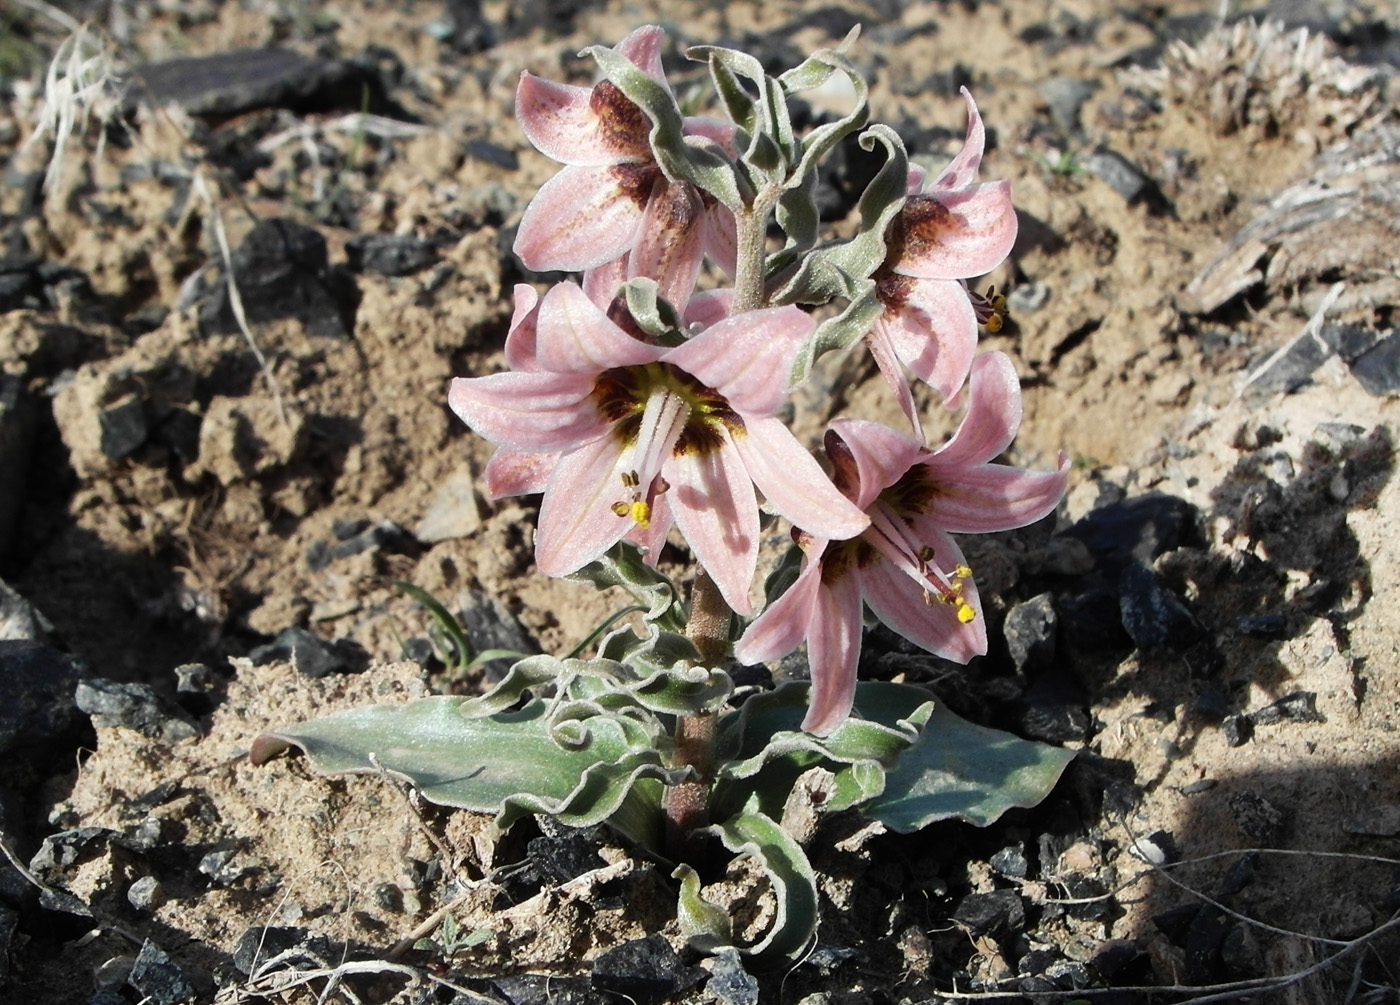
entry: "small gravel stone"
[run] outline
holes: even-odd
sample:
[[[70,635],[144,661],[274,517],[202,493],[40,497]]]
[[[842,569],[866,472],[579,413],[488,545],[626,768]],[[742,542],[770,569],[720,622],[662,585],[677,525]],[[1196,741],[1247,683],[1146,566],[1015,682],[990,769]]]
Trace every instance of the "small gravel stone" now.
[[[1221,727],[1224,733],[1227,744],[1232,747],[1241,747],[1253,737],[1253,721],[1246,715],[1228,715],[1222,722]]]
[[[1246,789],[1228,796],[1227,802],[1243,835],[1265,846],[1275,846],[1285,830],[1288,818],[1285,812],[1254,791]]]
[[[995,937],[1019,933],[1025,922],[1024,904],[1019,894],[1012,890],[998,890],[985,893],[972,893],[962,899],[953,915],[953,920],[966,928],[974,935],[989,935]]]
[[[1032,313],[1042,308],[1049,301],[1051,294],[1050,287],[1043,283],[1031,282],[1018,284],[1007,293],[1007,307],[1012,314],[1021,313]]]
[[[1053,662],[1055,650],[1055,633],[1057,620],[1053,599],[1049,593],[1043,593],[1010,608],[1004,623],[1004,633],[1012,661],[1019,671],[1028,672]]]
[[[1029,872],[1029,864],[1026,857],[1023,843],[1019,842],[1000,850],[992,855],[989,862],[993,869],[1005,876],[1017,878],[1025,878]]]
[[[703,971],[686,966],[663,936],[656,934],[617,945],[601,953],[593,962],[592,979],[595,989],[616,995],[624,995],[643,1005],[661,1001],[694,985],[705,976]]]
[[[716,953],[711,962],[710,977],[705,986],[705,991],[712,996],[722,1005],[759,1005],[759,985],[757,979],[747,972],[737,951],[732,948],[725,948]]]
[[[143,945],[132,968],[128,983],[151,1005],[176,1005],[193,997],[195,989],[178,966],[171,961],[168,955],[148,939]]]
[[[352,271],[362,273],[367,272],[396,277],[410,275],[434,264],[438,257],[436,251],[427,241],[407,235],[376,233],[359,235],[347,241],[345,245],[348,266]]]
[[[289,966],[299,963],[304,966],[326,966],[328,961],[339,956],[338,947],[327,935],[312,933],[303,927],[255,925],[246,929],[240,937],[234,949],[232,960],[238,971],[246,975],[251,974],[256,966],[286,953],[294,953],[288,960]]]
[[[1290,630],[1290,623],[1286,614],[1278,613],[1268,613],[1242,617],[1237,620],[1236,627],[1241,634],[1257,638],[1272,639],[1283,639],[1288,637]]]
[[[1353,374],[1368,393],[1378,396],[1388,396],[1400,394],[1400,329],[1398,329],[1350,362]]]
[[[138,683],[121,683],[101,678],[95,678],[78,684],[73,698],[79,709],[89,714],[95,726],[105,728],[126,728],[167,743],[173,743],[199,735],[198,727],[182,713],[167,706],[149,685]]]
[[[1204,629],[1185,605],[1161,580],[1155,571],[1145,563],[1135,562],[1126,567],[1120,579],[1120,610],[1123,626],[1140,650],[1166,649],[1180,651],[1200,639],[1204,633]]]
[[[1249,713],[1249,717],[1254,725],[1270,725],[1282,722],[1327,722],[1326,717],[1316,710],[1316,692],[1300,691],[1285,696],[1268,705],[1264,706]]]
[[[144,876],[132,883],[127,892],[127,898],[132,907],[139,911],[151,911],[160,906],[165,900],[163,885],[153,876]]]

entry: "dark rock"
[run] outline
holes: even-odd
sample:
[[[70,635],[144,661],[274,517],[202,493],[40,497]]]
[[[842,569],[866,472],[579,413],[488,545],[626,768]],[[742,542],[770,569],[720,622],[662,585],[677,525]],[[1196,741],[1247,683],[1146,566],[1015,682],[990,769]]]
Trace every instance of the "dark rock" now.
[[[37,414],[33,400],[24,388],[24,380],[18,375],[0,372],[0,470],[5,473],[0,479],[0,561],[8,555],[10,543],[27,497],[27,473],[36,430]]]
[[[1259,856],[1256,852],[1248,852],[1230,866],[1221,882],[1217,897],[1222,898],[1230,897],[1241,892],[1253,881]]]
[[[639,1003],[659,1002],[693,986],[705,976],[703,971],[686,966],[663,936],[656,934],[616,945],[595,957],[592,969],[592,983],[595,988],[606,993],[628,997]]]
[[[1018,723],[1029,738],[1051,743],[1068,743],[1086,739],[1091,725],[1086,698],[1075,684],[1066,676],[1052,673],[1036,678],[1016,702]]]
[[[166,705],[149,685],[141,683],[121,683],[101,678],[95,678],[78,684],[75,693],[75,702],[80,710],[90,715],[94,726],[105,728],[121,727],[133,730],[149,737],[172,743],[198,735],[198,727],[181,712]]]
[[[1122,155],[1106,147],[1100,146],[1085,161],[1086,169],[1104,181],[1130,204],[1140,202],[1147,204],[1155,212],[1160,212],[1168,205],[1157,184],[1136,165]]]
[[[1047,968],[1061,959],[1060,955],[1056,950],[1041,948],[1043,949],[1034,949],[1024,955],[1017,963],[1017,974],[1024,976],[1031,976],[1043,974]]]
[[[304,928],[291,926],[268,926],[258,925],[246,929],[240,937],[233,953],[232,960],[236,969],[245,975],[252,975],[256,968],[275,958],[283,958],[281,963],[289,968],[296,966],[323,967],[332,959],[339,959],[343,944],[338,944],[326,935],[313,933]]]
[[[71,747],[86,730],[73,696],[85,665],[76,659],[32,640],[0,641],[0,757],[5,760],[7,772],[14,772],[16,754],[26,750],[41,761],[51,752]]]
[[[1125,568],[1119,580],[1119,604],[1123,627],[1140,650],[1149,651],[1160,649],[1183,650],[1201,638],[1205,630],[1181,601],[1161,580],[1157,573],[1147,563],[1135,562]]]
[[[8,982],[11,970],[11,955],[18,929],[19,915],[14,911],[7,907],[0,905],[0,988],[4,987]]]
[[[103,407],[98,416],[100,434],[99,445],[104,456],[111,460],[119,460],[129,456],[146,442],[149,430],[143,402],[139,396],[130,395]]]
[[[1172,944],[1181,947],[1185,946],[1190,928],[1202,906],[1195,903],[1186,903],[1158,914],[1151,918],[1152,922]]]
[[[1092,978],[1087,969],[1082,963],[1067,960],[1055,963],[1045,970],[1045,976],[1051,980],[1059,990],[1078,990],[1089,986],[1092,982]]]
[[[1129,967],[1146,957],[1142,947],[1133,941],[1124,939],[1105,941],[1099,945],[1098,950],[1089,962],[1091,967],[1106,980],[1111,981]]]
[[[122,867],[136,866],[136,856],[151,849],[143,841],[109,828],[91,826],[62,831],[46,836],[29,864],[29,869],[47,885],[40,893],[40,905],[48,909],[83,916],[91,916],[92,912],[87,904],[65,889],[71,875],[79,865],[104,855],[125,856],[131,860]]]
[[[467,590],[460,595],[461,621],[475,650],[479,652],[489,649],[500,649],[526,653],[537,653],[541,648],[519,621],[499,599],[473,590]],[[483,665],[488,678],[493,681],[501,679],[514,660],[509,657],[488,662]]]
[[[1322,325],[1319,334],[1320,339],[1346,362],[1350,363],[1377,344],[1381,337],[1374,329],[1353,324],[1330,322]]]
[[[563,977],[535,974],[523,975],[493,979],[493,984],[511,1005],[609,1005],[618,1000],[612,996],[595,991],[588,977]]]
[[[166,953],[148,940],[142,946],[127,982],[151,1005],[174,1005],[194,997],[195,990],[178,966],[174,964]]]
[[[1254,791],[1246,789],[1230,795],[1227,800],[1227,804],[1234,815],[1238,826],[1245,837],[1267,847],[1277,846],[1287,826],[1288,817],[1285,812]]]
[[[727,947],[717,952],[712,959],[709,978],[704,990],[722,1005],[759,1005],[759,985],[757,979],[746,971],[737,950]]]
[[[1055,653],[1055,635],[1057,620],[1052,596],[1048,593],[1042,593],[1011,608],[1006,617],[1003,630],[1013,663],[1023,673],[1051,664]]]
[[[1247,715],[1228,715],[1221,724],[1228,745],[1232,747],[1239,747],[1248,742],[1253,736],[1253,722]]]
[[[1268,705],[1252,711],[1248,715],[1254,725],[1270,725],[1285,721],[1298,722],[1327,722],[1326,717],[1316,710],[1316,692],[1300,691],[1285,696]]]
[[[1149,563],[1159,556],[1193,542],[1197,536],[1196,525],[1199,514],[1192,504],[1181,498],[1160,493],[1151,493],[1098,506],[1061,535],[1082,540],[1107,575],[1116,578],[1130,562],[1136,561]],[[1061,609],[1061,621],[1069,621],[1066,612]]]
[[[1056,606],[1059,617],[1061,641],[1071,649],[1083,653],[1092,653],[1130,650],[1134,643],[1124,629],[1120,613],[1118,596],[1103,585],[1090,585],[1083,592],[1057,599]]]
[[[177,702],[189,713],[196,716],[208,714],[213,709],[215,702],[214,697],[219,685],[219,678],[212,668],[202,663],[190,663],[175,667]]]
[[[368,667],[363,653],[347,644],[327,642],[306,629],[293,627],[283,631],[273,643],[257,647],[248,654],[254,665],[265,665],[280,661],[291,661],[298,672],[312,678],[320,678],[336,672],[353,673],[362,671]]]
[[[248,323],[255,324],[285,319],[299,320],[310,334],[332,337],[346,337],[353,331],[356,290],[352,279],[342,270],[330,267],[325,239],[316,229],[285,219],[273,218],[260,221],[248,234],[232,256],[232,269]],[[232,309],[226,278],[219,281],[200,306],[200,322],[206,330],[218,333],[236,333],[240,330]]]
[[[597,846],[587,832],[570,828],[557,835],[546,834],[532,839],[527,843],[527,857],[546,883],[554,885],[560,885],[596,869],[602,868],[607,863],[597,854]]]
[[[1017,842],[994,853],[989,860],[991,867],[1002,875],[1017,878],[1026,878],[1029,873],[1029,864],[1026,857],[1023,843]]]
[[[1219,948],[1219,960],[1227,978],[1236,979],[1256,978],[1264,973],[1265,959],[1257,938],[1247,923],[1237,921],[1229,926]]]
[[[203,856],[198,864],[199,871],[210,878],[215,885],[226,887],[231,886],[257,870],[258,866],[236,848],[220,848],[209,852]]]
[[[967,895],[959,904],[953,914],[953,920],[965,928],[973,935],[988,935],[994,938],[1019,934],[1025,923],[1025,913],[1022,898],[1013,890],[996,890],[986,893],[975,893]]]
[[[1211,687],[1202,691],[1191,705],[1191,714],[1209,722],[1220,722],[1230,715],[1233,706],[1228,696],[1218,688]]]
[[[475,139],[467,142],[465,150],[467,156],[474,160],[487,163],[506,171],[514,171],[519,169],[519,158],[514,151],[482,139]]]
[[[447,40],[454,50],[465,55],[476,53],[490,48],[495,42],[493,29],[490,24],[483,16],[481,9],[481,0],[447,0],[447,12],[452,24],[452,30]]]
[[[54,630],[52,623],[32,604],[0,579],[0,641],[32,641],[38,643],[45,643]]]
[[[1282,613],[1267,613],[1265,614],[1241,617],[1236,621],[1236,628],[1242,634],[1257,638],[1274,639],[1286,639],[1291,631],[1290,623],[1287,615]]]
[[[1201,985],[1213,983],[1218,971],[1220,962],[1220,949],[1230,923],[1223,911],[1211,905],[1202,905],[1188,927],[1184,946],[1185,954],[1185,983]]]
[[[1209,778],[1204,778],[1181,786],[1179,790],[1181,794],[1189,796],[1203,793],[1211,790],[1217,787],[1219,783],[1217,779]]]
[[[264,108],[284,108],[301,113],[365,110],[380,115],[394,110],[376,79],[351,63],[307,57],[289,49],[274,47],[234,50],[204,56],[184,57],[137,66],[134,70],[140,84],[131,90],[134,96],[159,107],[173,102],[191,114],[223,119]]]
[[[346,242],[345,247],[349,269],[359,273],[367,272],[390,276],[406,276],[421,270],[435,263],[438,257],[432,245],[421,239],[403,235],[375,233],[359,235]]]
[[[127,898],[132,907],[139,911],[151,911],[162,905],[165,900],[164,886],[153,876],[146,876],[138,879],[127,889]]]
[[[1400,394],[1400,329],[1396,329],[1370,349],[1351,360],[1350,369],[1364,389],[1372,395],[1385,396]]]
[[[44,293],[44,285],[38,273],[39,261],[29,258],[5,257],[0,259],[0,314],[16,310],[48,307]]]

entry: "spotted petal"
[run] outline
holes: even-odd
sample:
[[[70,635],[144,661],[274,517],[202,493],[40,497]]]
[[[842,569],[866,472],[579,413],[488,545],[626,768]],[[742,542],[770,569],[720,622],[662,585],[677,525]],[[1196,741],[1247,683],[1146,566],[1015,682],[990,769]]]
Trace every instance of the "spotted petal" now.
[[[998,266],[1010,252],[1017,234],[1017,219],[1010,199],[1010,182],[1002,181],[910,198],[901,214],[905,229],[905,250],[893,267],[898,274],[927,279],[960,279],[983,275]]]
[[[993,533],[1025,526],[1053,512],[1066,491],[1069,466],[1068,456],[1062,453],[1056,471],[1033,470],[999,464],[982,464],[958,470],[953,478],[939,479],[937,467],[929,465],[939,489],[928,502],[926,511],[910,521],[917,531],[926,534],[929,528],[939,528],[956,533]]]
[[[527,268],[537,271],[583,271],[624,255],[633,246],[651,185],[649,175],[644,192],[640,191],[638,169],[627,165],[609,167],[566,166],[540,188],[524,212],[513,248]]]

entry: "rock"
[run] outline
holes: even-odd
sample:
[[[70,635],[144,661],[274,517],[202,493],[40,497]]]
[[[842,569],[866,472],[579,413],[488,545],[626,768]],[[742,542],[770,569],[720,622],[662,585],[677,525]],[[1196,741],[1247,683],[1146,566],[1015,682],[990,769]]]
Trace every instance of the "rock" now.
[[[1013,890],[997,890],[986,893],[975,893],[967,895],[958,905],[953,914],[953,920],[974,935],[984,935],[996,938],[1019,935],[1025,923],[1024,905],[1021,896]]]
[[[308,428],[300,412],[286,408],[279,414],[276,402],[269,398],[251,396],[236,398],[215,396],[209,403],[200,427],[198,460],[185,471],[186,480],[192,480],[206,473],[211,474],[224,486],[255,479],[289,463],[302,452],[308,438]]]
[[[0,579],[0,641],[24,641],[46,642],[54,629],[52,624],[27,600],[7,585],[4,581]]]
[[[1119,580],[1119,607],[1123,626],[1138,648],[1144,651],[1163,649],[1181,651],[1204,636],[1205,630],[1176,595],[1170,591],[1151,567],[1143,562],[1133,562],[1125,568]]]
[[[214,695],[219,685],[219,680],[212,668],[202,663],[190,663],[176,667],[174,673],[177,679],[176,690],[177,700],[183,709],[193,715],[206,715],[214,708]]]
[[[0,314],[23,309],[41,309],[47,307],[43,284],[38,273],[38,260],[25,257],[7,256],[0,259]]]
[[[494,32],[489,23],[483,16],[481,9],[481,0],[447,0],[447,12],[451,22],[451,31],[448,40],[453,49],[465,55],[470,55],[490,48],[495,43]]]
[[[205,854],[198,863],[198,871],[209,877],[216,885],[226,887],[231,886],[240,880],[258,870],[259,866],[236,848],[219,848]]]
[[[537,653],[541,648],[519,621],[499,599],[473,590],[467,590],[460,595],[461,621],[476,652],[492,649],[501,649],[526,653]],[[515,659],[504,658],[487,662],[483,667],[489,680],[500,680]]]
[[[1375,345],[1351,361],[1350,366],[1353,374],[1368,393],[1378,396],[1388,396],[1400,394],[1400,329],[1396,329]]]
[[[359,235],[345,243],[348,267],[356,273],[368,272],[389,276],[408,276],[433,264],[439,259],[436,250],[426,241],[406,235],[376,233]]]
[[[1068,648],[1083,653],[1093,653],[1132,649],[1133,641],[1124,629],[1117,595],[1103,585],[1091,585],[1081,593],[1059,598],[1056,603],[1059,619],[1061,640]]]
[[[1185,983],[1200,985],[1212,984],[1218,972],[1220,961],[1220,950],[1231,920],[1220,909],[1210,905],[1202,905],[1188,927],[1184,944],[1186,968]]]
[[[658,933],[646,937],[625,942],[604,951],[594,959],[592,969],[593,987],[608,994],[627,997],[643,1005],[659,1002],[693,986],[704,977],[704,972],[685,965],[667,940]]]
[[[286,48],[272,47],[232,50],[204,56],[184,57],[136,66],[134,70],[142,85],[131,89],[134,96],[151,101],[157,108],[173,102],[192,115],[227,118],[262,108],[286,108],[295,112],[368,111],[379,114],[392,110],[377,79],[349,63],[308,57]]]
[[[1285,696],[1270,704],[1248,713],[1251,722],[1255,725],[1270,725],[1285,721],[1300,722],[1327,722],[1326,717],[1316,710],[1316,692],[1300,691]]]
[[[1154,865],[1160,866],[1174,863],[1180,859],[1180,854],[1170,833],[1163,830],[1159,830],[1138,839],[1132,845],[1133,852],[1142,859]]]
[[[1388,838],[1400,836],[1400,804],[1391,803],[1374,806],[1364,807],[1344,820],[1341,826],[1346,833],[1374,837],[1383,837]]]
[[[1230,795],[1227,799],[1227,804],[1234,815],[1241,832],[1248,839],[1266,847],[1276,847],[1286,828],[1288,820],[1287,814],[1253,790],[1245,789]]]
[[[168,955],[147,939],[139,952],[128,982],[150,1005],[175,1005],[194,997],[195,990],[178,966],[171,961]]]
[[[448,477],[437,490],[427,512],[413,531],[414,537],[426,544],[431,544],[468,537],[481,527],[481,517],[475,490],[475,480],[470,470],[460,469]]]
[[[1100,146],[1084,160],[1087,170],[1104,181],[1129,204],[1140,202],[1146,203],[1155,213],[1167,208],[1166,200],[1157,184],[1138,167],[1124,156],[1104,146]]]
[[[0,372],[0,471],[5,473],[0,479],[0,562],[5,559],[27,496],[27,474],[36,428],[37,417],[33,401],[25,389],[23,379],[18,375]]]
[[[515,171],[519,169],[519,158],[514,151],[483,139],[474,139],[467,142],[465,148],[466,156],[471,159],[488,164],[506,171]]]
[[[1082,105],[1100,88],[1097,81],[1080,79],[1061,75],[1050,78],[1038,85],[1037,90],[1049,109],[1053,122],[1066,137],[1079,136],[1082,131],[1080,117]]]
[[[991,867],[1001,875],[1017,878],[1026,878],[1029,873],[1029,864],[1026,857],[1023,843],[1017,842],[994,853],[989,860]],[[1038,973],[1038,971],[1029,971],[1029,973]]]
[[[6,763],[8,772],[13,772],[16,756],[24,753],[38,763],[59,750],[71,748],[82,733],[84,724],[72,697],[86,666],[76,659],[35,641],[0,641],[0,759]]]
[[[1043,974],[1046,969],[1060,959],[1060,955],[1056,950],[1045,948],[1038,948],[1028,952],[1017,961],[1017,974],[1024,976],[1031,976]]]
[[[560,885],[596,869],[602,868],[607,864],[598,854],[596,844],[587,832],[571,828],[560,828],[559,834],[547,834],[531,839],[527,845],[526,856],[547,885]]]
[[[345,271],[330,266],[325,238],[314,228],[282,218],[261,219],[244,239],[232,257],[232,270],[249,325],[285,319],[298,319],[310,335],[344,338],[353,333],[356,292],[353,281]],[[226,277],[217,282],[201,304],[198,318],[206,331],[231,334],[241,331],[232,310]]]
[[[141,683],[121,683],[101,678],[95,678],[78,684],[75,693],[75,701],[79,709],[91,716],[94,726],[101,728],[126,728],[167,743],[173,743],[199,735],[198,727],[180,712],[167,706],[149,685]]]
[[[1092,978],[1087,969],[1082,963],[1067,960],[1056,962],[1045,970],[1044,975],[1054,983],[1056,989],[1064,991],[1077,990],[1088,987],[1092,982]]]
[[[1243,855],[1228,868],[1216,892],[1217,898],[1226,898],[1231,897],[1243,891],[1253,881],[1259,857],[1258,853],[1252,851]]]
[[[233,966],[244,975],[252,976],[257,968],[276,958],[281,958],[281,966],[288,969],[300,967],[325,967],[333,959],[338,960],[344,943],[337,945],[329,936],[313,933],[302,927],[257,925],[246,929],[239,938],[232,955]]]
[[[759,1005],[759,985],[757,979],[746,971],[737,950],[727,947],[718,951],[710,960],[710,977],[705,986],[705,991],[721,1005]]]
[[[1091,724],[1087,708],[1087,699],[1069,678],[1059,673],[1047,673],[1036,678],[1017,700],[1017,721],[1028,738],[1056,744],[1082,741],[1087,738]]]
[[[1013,606],[1007,614],[1003,627],[1009,652],[1016,668],[1024,673],[1047,666],[1053,661],[1055,652],[1055,633],[1057,621],[1053,600],[1049,593],[1044,593]]]
[[[594,990],[588,978],[532,974],[523,974],[518,976],[493,979],[493,984],[511,1005],[610,1005],[618,999]]]
[[[132,907],[139,911],[148,912],[154,910],[163,904],[165,900],[165,893],[162,884],[153,876],[144,876],[133,882],[127,891],[127,898]]]
[[[1242,634],[1257,638],[1272,639],[1284,639],[1288,637],[1291,629],[1287,614],[1275,612],[1257,615],[1240,617],[1236,623],[1236,629]]]
[[[291,661],[299,674],[316,679],[338,672],[360,672],[368,666],[359,653],[351,651],[348,647],[325,641],[306,629],[293,627],[283,631],[273,643],[255,648],[248,656],[256,666],[286,660]]]
[[[1037,282],[1016,284],[1007,294],[1007,307],[1009,312],[1013,314],[1022,313],[1032,313],[1042,308],[1050,300],[1051,290],[1046,284]]]
[[[1190,543],[1197,537],[1196,524],[1199,515],[1196,507],[1184,499],[1161,493],[1150,494],[1099,505],[1060,535],[1083,541],[1106,575],[1116,578],[1131,561],[1150,562],[1161,555]]]
[[[1221,727],[1225,735],[1227,744],[1232,747],[1240,747],[1249,741],[1253,735],[1253,721],[1246,715],[1236,715],[1227,716],[1222,722]]]

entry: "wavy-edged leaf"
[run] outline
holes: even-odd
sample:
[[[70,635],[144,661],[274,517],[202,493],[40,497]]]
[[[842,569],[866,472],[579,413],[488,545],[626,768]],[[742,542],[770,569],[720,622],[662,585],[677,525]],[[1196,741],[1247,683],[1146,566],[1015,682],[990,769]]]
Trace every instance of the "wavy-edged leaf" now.
[[[292,745],[303,749],[315,769],[323,773],[386,773],[411,783],[429,802],[493,814],[502,829],[529,813],[546,813],[571,826],[590,826],[607,821],[644,847],[657,848],[661,823],[660,780],[678,781],[684,773],[666,769],[655,746],[653,731],[626,717],[602,715],[561,723],[554,721],[549,702],[534,699],[518,710],[473,714],[472,698],[436,696],[396,705],[380,705],[348,710],[259,736],[249,758],[259,764]]]
[[[660,345],[673,346],[681,344],[683,340],[680,330],[680,321],[673,306],[664,298],[659,295],[657,281],[648,277],[636,277],[624,284],[620,291],[624,295],[628,311],[635,322]]]
[[[722,947],[733,946],[732,922],[727,910],[705,899],[700,892],[701,885],[699,875],[689,866],[681,863],[671,875],[682,882],[678,898],[677,919],[682,934],[690,948],[698,952],[711,953]]]
[[[1005,732],[972,724],[939,705],[921,729],[918,740],[902,754],[894,768],[886,775],[884,791],[862,807],[861,812],[897,832],[913,832],[941,819],[958,819],[980,826],[988,826],[1010,808],[1035,806],[1047,796],[1076,752],[1020,738]]]
[[[664,630],[683,632],[686,619],[686,612],[679,593],[667,577],[646,563],[636,545],[625,540],[614,545],[598,559],[564,578],[574,582],[589,582],[601,589],[613,586],[620,586],[648,609],[643,618]]]
[[[761,969],[795,964],[815,938],[818,919],[817,891],[815,874],[802,848],[772,819],[762,813],[746,812],[706,830],[717,835],[728,851],[756,858],[765,872],[777,902],[772,926],[757,943],[740,949]]]

